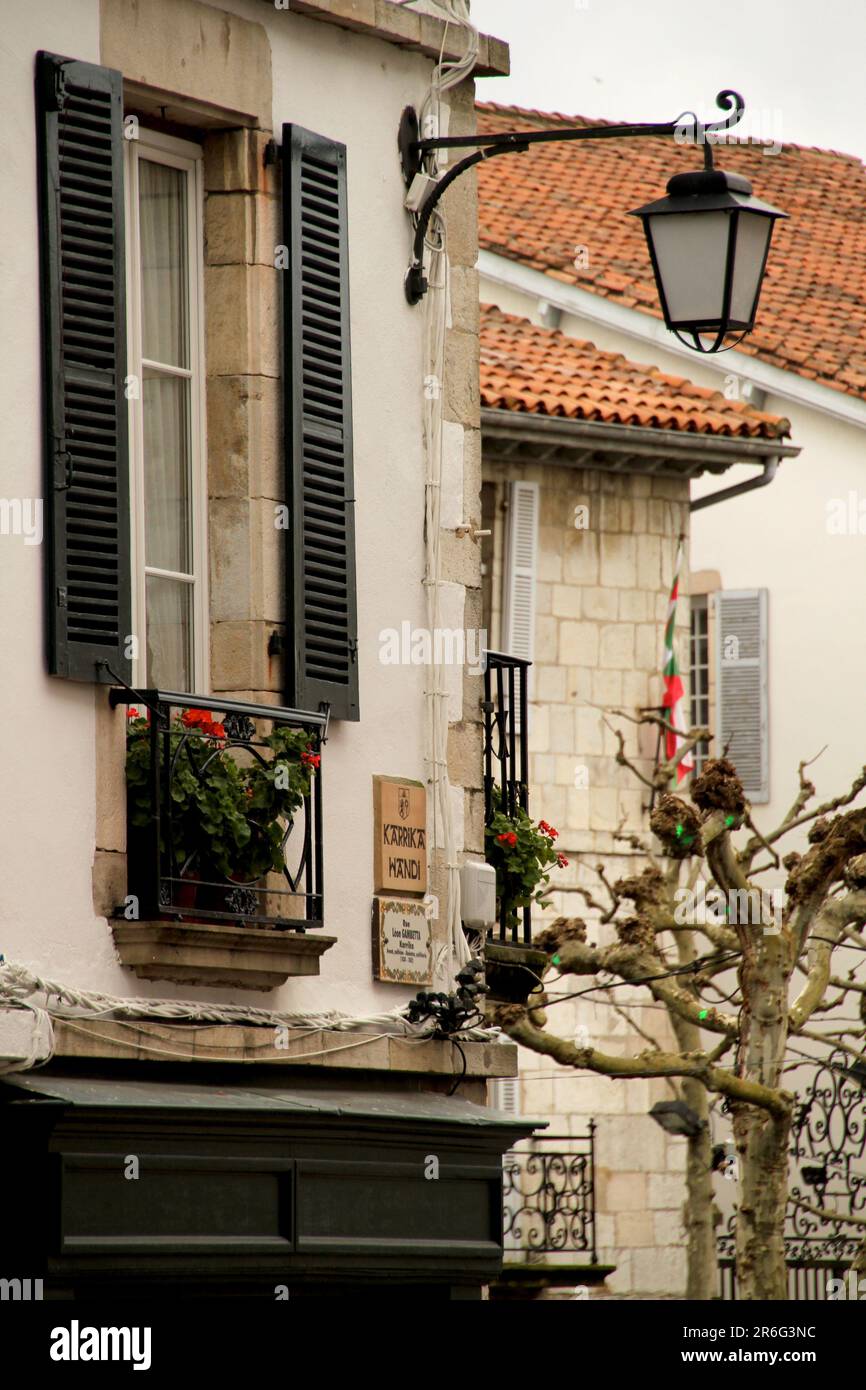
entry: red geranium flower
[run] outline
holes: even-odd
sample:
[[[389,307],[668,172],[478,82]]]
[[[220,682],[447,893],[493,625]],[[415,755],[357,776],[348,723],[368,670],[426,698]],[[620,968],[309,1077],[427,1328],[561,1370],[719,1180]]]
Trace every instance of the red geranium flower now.
[[[300,760],[302,765],[310,769],[318,769],[321,761],[321,755],[313,753],[310,745],[307,750],[301,753]]]
[[[224,726],[221,722],[214,721],[212,712],[200,709],[190,709],[183,711],[181,721],[186,728],[197,729],[203,734],[219,740],[224,740],[226,736]]]
[[[213,718],[212,713],[201,709],[188,709],[183,711],[181,717],[181,721],[185,727],[190,728],[199,727],[213,722]]]
[[[552,840],[558,838],[558,831],[547,823],[545,820],[540,820],[538,824],[539,830],[549,838]]]
[[[137,708],[129,708],[127,711],[127,717],[129,720],[136,719],[140,717],[140,713]]]
[[[568,866],[569,862],[568,858],[561,852],[557,854],[557,863],[560,868],[564,868]]]
[[[513,832],[503,832],[497,836],[497,841],[508,845],[512,847],[516,845],[517,841],[517,835]]]

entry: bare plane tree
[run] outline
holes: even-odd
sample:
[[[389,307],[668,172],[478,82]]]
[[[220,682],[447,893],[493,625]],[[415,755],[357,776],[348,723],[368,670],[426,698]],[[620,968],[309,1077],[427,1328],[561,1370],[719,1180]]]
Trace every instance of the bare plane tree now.
[[[779,825],[763,833],[754,821],[733,763],[726,757],[709,759],[684,796],[668,792],[677,767],[710,732],[692,728],[671,759],[646,776],[626,754],[623,733],[617,728],[617,761],[655,793],[650,825],[656,844],[621,829],[618,837],[646,857],[641,873],[612,883],[603,863],[596,865],[605,900],[581,890],[597,922],[608,925],[614,937],[604,946],[590,944],[583,918],[558,918],[534,940],[549,954],[544,983],[523,1005],[499,1005],[494,1018],[516,1042],[563,1065],[615,1078],[672,1078],[699,1119],[707,1121],[711,1096],[722,1097],[732,1119],[740,1175],[735,1247],[739,1298],[783,1301],[787,1296],[783,1229],[788,1195],[788,1162],[794,1097],[784,1087],[786,1050],[792,1037],[838,1049],[862,1063],[866,1033],[866,987],[850,969],[846,978],[833,972],[833,954],[848,943],[866,951],[866,808],[850,809],[866,784],[866,766],[845,793],[815,806],[816,790],[800,763],[796,798]],[[634,984],[667,1010],[676,1050],[662,1050],[655,1041],[632,1057],[612,1056],[550,1032],[544,988],[551,973]],[[711,1139],[707,1123],[689,1141],[685,1217],[688,1251],[688,1298],[712,1298],[716,1279]],[[864,1026],[832,1027],[832,1012],[848,994],[857,1001]],[[760,875],[771,869],[787,872],[783,888],[771,895],[759,885]],[[611,716],[670,728],[657,713],[611,711]],[[802,848],[780,857],[779,842],[798,833]],[[689,912],[700,888],[714,911]]]

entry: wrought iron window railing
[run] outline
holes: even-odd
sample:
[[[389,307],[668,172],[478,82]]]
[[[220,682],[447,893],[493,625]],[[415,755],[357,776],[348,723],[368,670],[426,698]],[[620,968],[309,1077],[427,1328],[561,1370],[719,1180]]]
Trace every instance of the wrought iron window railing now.
[[[533,1139],[531,1148],[510,1150],[503,1158],[503,1229],[505,1261],[526,1260],[540,1255],[587,1253],[591,1264],[597,1264],[595,1184],[594,1122],[590,1119],[587,1134],[575,1136],[549,1135]]]
[[[490,651],[485,653],[483,716],[483,778],[485,805],[485,825],[489,825],[498,806],[508,816],[515,816],[518,806],[528,813],[529,758],[528,748],[527,674],[531,661]],[[531,906],[521,908],[522,922],[508,924],[506,906],[500,906],[499,941],[530,944],[531,938]]]
[[[323,926],[322,750],[327,722],[326,715],[223,698],[150,689],[139,691],[112,689],[109,694],[111,706],[126,705],[147,720],[144,788],[136,787],[134,807],[128,772],[128,897],[135,905],[135,917],[269,926],[301,932]],[[275,860],[261,872],[250,873],[251,858],[247,855],[247,871],[219,871],[208,852],[207,802],[195,795],[217,773],[235,796],[238,782],[244,791],[256,769],[266,774],[277,756],[267,737],[285,728],[302,732],[297,742],[308,748],[309,791],[277,818],[249,813],[248,824],[263,841],[269,827]],[[235,764],[241,778],[224,778],[227,758]],[[180,810],[180,790],[186,787],[184,809]],[[210,723],[195,722],[203,710]],[[254,809],[256,792],[246,792]]]

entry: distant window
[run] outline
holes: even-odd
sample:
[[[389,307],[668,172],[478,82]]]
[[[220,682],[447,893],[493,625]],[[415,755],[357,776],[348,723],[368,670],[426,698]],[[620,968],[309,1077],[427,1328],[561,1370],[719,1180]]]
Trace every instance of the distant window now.
[[[709,618],[707,596],[692,596],[690,603],[690,658],[691,726],[709,726],[710,710],[709,685]],[[701,771],[709,753],[707,740],[696,745],[694,756],[696,773]]]
[[[510,1114],[516,1114],[518,1110],[518,1096],[517,1092],[518,1082],[516,1076],[488,1081],[488,1103],[490,1107]]]
[[[480,540],[481,552],[482,626],[488,635],[487,646],[493,647],[493,586],[495,529],[497,520],[496,505],[497,490],[495,483],[488,481],[482,483],[481,496],[481,529],[489,531],[490,535],[483,535]]]

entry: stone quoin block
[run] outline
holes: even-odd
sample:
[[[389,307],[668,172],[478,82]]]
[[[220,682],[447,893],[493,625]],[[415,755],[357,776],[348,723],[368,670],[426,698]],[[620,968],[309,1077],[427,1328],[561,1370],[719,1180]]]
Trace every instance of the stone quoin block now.
[[[637,582],[636,559],[636,538],[632,536],[602,535],[600,546],[600,575],[602,587],[634,588]]]
[[[280,377],[278,289],[275,270],[266,266],[221,265],[205,267],[206,344],[208,376],[259,375]]]

